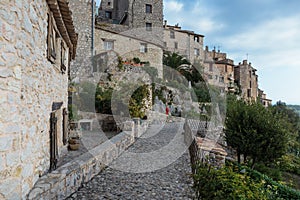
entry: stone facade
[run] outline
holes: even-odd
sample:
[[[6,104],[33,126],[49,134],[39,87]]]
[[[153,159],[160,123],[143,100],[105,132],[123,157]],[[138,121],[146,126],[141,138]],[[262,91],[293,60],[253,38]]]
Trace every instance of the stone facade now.
[[[158,76],[162,78],[162,73],[163,69],[162,64],[163,51],[161,47],[154,43],[141,39],[134,37],[134,34],[130,31],[125,31],[121,33],[118,33],[108,29],[106,24],[106,27],[98,27],[95,31],[95,52],[98,54],[96,55],[111,51],[115,52],[118,56],[122,57],[123,61],[127,60],[131,60],[136,57],[140,59],[141,62],[149,62],[150,65],[158,70]],[[111,49],[107,49],[107,43],[111,43]],[[108,60],[106,63],[112,62]],[[112,59],[117,59],[115,58],[109,58]]]
[[[94,21],[93,12],[92,0],[72,0],[69,4],[72,13],[75,29],[78,34],[78,42],[77,55],[75,59],[71,64],[70,76],[71,80],[78,79],[74,81],[78,81],[84,77],[90,76],[93,70],[91,61],[93,54],[94,37],[93,30]]]
[[[181,55],[185,57],[192,63],[202,63],[203,61],[203,40],[204,36],[199,34],[194,33],[193,31],[183,30],[178,26],[172,26],[164,24],[164,50],[172,52],[176,52]]]
[[[209,84],[217,86],[224,88],[224,91],[234,91],[234,61],[230,59],[227,58],[227,54],[221,52],[214,49],[210,52],[207,46],[206,47],[204,53],[204,74],[205,78]]]
[[[58,155],[67,147],[63,143],[63,108],[67,108],[68,69],[62,70],[62,47],[66,46],[65,51],[73,52],[72,45],[77,46],[62,38],[68,37],[68,31],[67,35],[62,36],[62,27],[56,24],[56,18],[53,26],[57,26],[57,36],[54,41],[56,49],[56,58],[52,64],[47,58],[49,45],[47,45],[48,35],[48,15],[50,10],[46,0],[34,1],[29,0],[15,1],[4,0],[0,2],[0,44],[1,48],[0,65],[0,103],[1,101],[0,116],[0,199],[25,199],[27,193],[28,193],[40,176],[48,172],[50,164],[50,141],[49,139],[50,125],[49,121],[51,113],[56,112],[57,118],[57,137]],[[53,102],[60,102],[61,107],[53,110]]]
[[[264,92],[263,90],[259,89],[258,92],[260,101],[262,104],[263,105],[266,107],[270,106],[271,104],[272,106],[272,100],[267,98],[267,96]]]
[[[241,91],[241,97],[246,100],[251,101],[256,101],[258,96],[258,76],[256,73],[257,70],[253,67],[251,65],[247,60],[243,60],[243,62],[236,66],[235,65],[234,72],[234,76],[235,80],[240,87]]]
[[[151,24],[151,27],[162,28],[163,22],[163,0],[138,0],[140,1],[132,0],[102,0],[99,10],[99,20],[111,23],[118,24],[126,25],[132,28],[142,28],[146,27],[146,23]]]

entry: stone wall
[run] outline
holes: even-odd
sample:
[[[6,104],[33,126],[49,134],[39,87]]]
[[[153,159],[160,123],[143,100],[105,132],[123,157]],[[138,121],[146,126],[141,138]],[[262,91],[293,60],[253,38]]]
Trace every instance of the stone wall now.
[[[236,66],[235,65],[234,73],[235,79],[238,83],[240,85],[242,94],[240,95],[246,100],[252,100],[256,101],[258,96],[258,76],[256,73],[256,69],[252,67],[251,63],[247,63],[249,62],[247,60],[243,60],[243,62]]]
[[[158,76],[162,78],[162,70],[163,72],[162,65],[163,51],[161,47],[155,44],[149,43],[143,40],[135,39],[133,34],[131,37],[127,37],[126,35],[130,35],[130,32],[125,35],[111,32],[98,28],[95,31],[95,51],[99,54],[106,52],[104,49],[104,41],[109,40],[113,42],[113,51],[115,52],[124,59],[132,59],[137,56],[142,62],[150,62],[150,66],[155,67],[158,71]],[[147,44],[147,52],[144,53],[140,52],[141,44]]]
[[[0,100],[1,104],[0,111],[0,199],[24,199],[26,194],[28,193],[40,176],[48,171],[50,163],[49,158],[50,151],[49,136],[49,131],[50,125],[49,120],[53,102],[63,102],[62,108],[67,108],[67,98],[68,74],[62,74],[59,66],[51,64],[47,58],[47,48],[48,6],[45,0],[36,1],[28,0],[17,1],[3,0],[0,3],[0,45],[1,49],[0,64]],[[61,134],[59,134],[59,151],[63,150]],[[61,127],[62,121],[60,117],[58,120],[58,133],[62,132]],[[62,116],[61,110],[58,110]]]
[[[183,56],[185,56],[192,64],[196,61],[202,62],[204,57],[203,48],[203,36],[196,35],[191,32],[187,32],[179,29],[177,28],[171,28],[167,25],[164,29],[164,38],[165,46],[164,46],[167,51],[176,52]],[[195,49],[199,49],[199,55],[195,55]],[[171,37],[171,32],[174,32],[174,38]],[[177,48],[175,48],[175,43],[177,43]],[[198,41],[194,39],[196,38],[194,37],[198,38]]]
[[[75,78],[80,79],[84,77],[90,76],[92,72],[92,67],[91,58],[93,53],[92,52],[93,41],[92,28],[92,0],[72,0],[69,4],[72,13],[75,29],[78,34],[78,38],[77,49],[76,53],[77,55],[75,59],[71,64],[70,70],[71,80],[74,80]]]
[[[151,23],[152,27],[161,28],[162,28],[163,24],[163,1],[161,0],[130,0],[129,3],[129,26],[133,28],[142,28],[146,27],[146,23]],[[148,4],[152,5],[152,13],[146,13],[146,4]]]
[[[30,200],[50,199],[57,200],[64,199],[71,195],[72,193],[76,192],[78,188],[82,186],[82,184],[88,182],[108,165],[130,146],[135,141],[134,136],[134,130],[123,132],[90,150],[84,154],[77,157],[71,162],[67,163],[51,173],[44,176],[38,181],[32,191],[29,193],[28,198]]]

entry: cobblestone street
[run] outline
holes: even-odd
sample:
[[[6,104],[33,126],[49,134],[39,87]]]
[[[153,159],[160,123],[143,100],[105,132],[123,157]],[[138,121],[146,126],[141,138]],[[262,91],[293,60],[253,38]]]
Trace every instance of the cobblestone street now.
[[[163,168],[161,168],[162,164],[159,160],[151,167],[157,167],[159,170],[154,171],[146,166],[147,162],[141,160],[137,166],[134,166],[126,171],[122,170],[115,170],[121,165],[130,157],[126,153],[136,153],[136,155],[143,155],[160,150],[171,144],[172,147],[182,152],[183,145],[182,122],[174,122],[163,125],[151,125],[141,138],[136,141],[120,158],[113,162],[113,164],[95,177],[67,199],[136,199],[193,199],[192,181],[190,174],[191,172],[189,158],[187,151],[180,156],[170,159],[175,161]],[[145,167],[145,172],[139,173],[130,172],[135,170],[134,167],[139,168]],[[183,153],[176,154],[176,150],[171,150],[170,154],[178,155]],[[162,160],[168,160],[163,157],[162,155]],[[137,172],[142,171],[141,169],[135,171]],[[165,163],[170,163],[170,161],[166,161]],[[150,162],[146,155],[146,159]],[[158,153],[165,153],[163,151]]]

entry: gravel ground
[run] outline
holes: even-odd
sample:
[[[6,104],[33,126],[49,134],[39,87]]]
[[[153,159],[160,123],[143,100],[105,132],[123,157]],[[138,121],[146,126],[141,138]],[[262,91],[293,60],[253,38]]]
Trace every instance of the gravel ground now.
[[[171,164],[155,171],[139,173],[133,173],[117,170],[114,168],[108,167],[89,182],[82,187],[75,193],[66,199],[84,199],[88,200],[93,199],[160,199],[193,199],[194,195],[192,188],[192,180],[190,176],[191,171],[190,166],[189,157],[187,150],[181,157],[177,159]],[[182,124],[178,123],[168,123],[163,127],[159,127],[156,125],[151,125],[144,135],[133,144],[127,151],[131,153],[150,153],[168,145],[175,137]],[[176,138],[182,138],[180,135]],[[115,161],[115,165],[119,162]]]

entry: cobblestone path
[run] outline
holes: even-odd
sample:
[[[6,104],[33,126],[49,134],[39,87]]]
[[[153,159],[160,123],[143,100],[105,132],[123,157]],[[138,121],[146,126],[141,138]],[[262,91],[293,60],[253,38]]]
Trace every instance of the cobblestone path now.
[[[128,157],[125,152],[124,156],[117,160],[109,167],[108,167],[67,199],[94,199],[147,199],[191,199],[194,197],[192,188],[192,180],[190,176],[191,171],[190,166],[188,151],[186,151],[182,155],[177,158],[169,165],[152,172],[147,168],[148,172],[135,173],[116,170],[115,166],[123,165]],[[171,144],[174,146],[178,146],[183,145],[182,122],[166,123],[163,127],[158,125],[151,125],[144,135],[133,144],[128,150],[129,153],[135,153],[139,155],[142,155],[154,152]],[[142,160],[141,165],[133,166],[133,167],[143,167],[147,163]],[[159,161],[153,165],[156,166],[160,166],[161,161]]]

